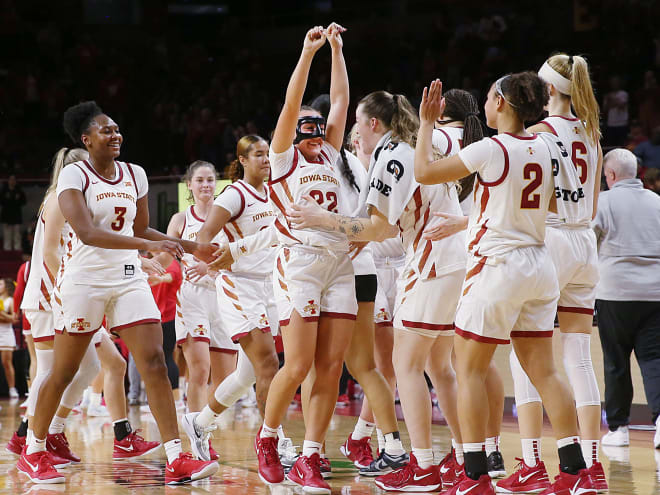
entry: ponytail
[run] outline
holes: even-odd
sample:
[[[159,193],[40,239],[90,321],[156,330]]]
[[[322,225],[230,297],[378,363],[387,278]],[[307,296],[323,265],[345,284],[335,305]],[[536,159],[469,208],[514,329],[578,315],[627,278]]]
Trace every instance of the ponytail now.
[[[581,56],[569,56],[565,54],[557,54],[550,57],[547,62],[549,66],[562,76],[570,80],[570,93],[571,103],[577,117],[584,122],[588,135],[594,144],[598,142],[601,136],[600,125],[600,110],[593,90],[587,62],[585,58]]]
[[[87,159],[88,155],[86,151],[80,148],[70,148],[62,147],[54,156],[51,163],[52,170],[50,186],[47,189],[38,211],[38,215],[42,213],[46,201],[50,194],[56,191],[58,183],[59,176],[62,170],[66,165]]]
[[[358,104],[369,118],[376,118],[382,122],[386,127],[392,131],[392,139],[396,142],[405,142],[415,148],[419,123],[419,118],[416,112],[406,97],[399,94],[393,95],[386,91],[376,91],[365,96]]]
[[[231,162],[229,167],[228,174],[229,178],[234,182],[244,178],[245,171],[243,166],[240,161],[240,157],[243,157],[247,159],[248,155],[254,144],[260,141],[265,141],[263,138],[257,135],[247,135],[240,138],[236,148],[236,159]]]
[[[444,94],[446,104],[444,112],[444,116],[450,121],[463,121],[463,147],[481,140],[484,136],[482,123],[478,116],[479,114],[479,107],[476,99],[470,92],[460,89],[451,89]],[[473,189],[476,173],[473,173],[459,180],[458,188],[459,194],[459,201],[462,201],[470,195]]]
[[[244,168],[239,159],[237,158],[232,160],[229,167],[227,174],[228,178],[232,181],[232,183],[244,178]]]

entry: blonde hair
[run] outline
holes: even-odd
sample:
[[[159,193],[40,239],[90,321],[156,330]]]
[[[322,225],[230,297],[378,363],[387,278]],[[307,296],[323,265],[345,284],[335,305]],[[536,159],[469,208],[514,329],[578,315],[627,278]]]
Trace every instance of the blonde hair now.
[[[405,142],[414,148],[416,144],[417,134],[419,127],[419,118],[417,113],[408,100],[404,95],[396,94],[392,94],[386,91],[377,91],[369,94],[360,100],[358,104],[362,106],[362,111],[370,118],[376,118],[392,131],[392,140],[395,142]]]
[[[39,215],[45,206],[45,202],[49,195],[56,190],[60,173],[65,166],[75,162],[84,160],[88,158],[88,153],[86,150],[79,148],[69,148],[63,147],[54,155],[52,162],[52,169],[51,181],[39,209]]]
[[[575,111],[577,117],[584,122],[589,136],[594,144],[598,142],[601,136],[600,125],[600,110],[593,89],[590,77],[588,65],[585,58],[577,55],[572,56],[562,53],[550,57],[547,62],[552,68],[565,78],[570,80],[570,93],[571,103]]]

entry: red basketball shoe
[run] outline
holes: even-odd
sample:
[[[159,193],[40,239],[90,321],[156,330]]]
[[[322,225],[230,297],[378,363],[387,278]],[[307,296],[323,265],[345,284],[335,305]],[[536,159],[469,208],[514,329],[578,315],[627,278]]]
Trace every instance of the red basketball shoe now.
[[[346,441],[340,448],[341,453],[353,462],[354,466],[359,469],[368,467],[374,459],[370,442],[372,438],[366,437],[356,440],[352,439],[352,435],[350,435]]]
[[[582,469],[575,475],[559,471],[561,472],[555,478],[555,482],[549,488],[542,492],[542,495],[595,495],[597,491],[587,469]]]
[[[165,476],[165,483],[169,485],[179,484],[203,479],[211,476],[220,468],[216,461],[202,461],[194,459],[192,454],[182,452],[177,459],[170,463],[166,463]]]
[[[288,480],[302,487],[304,492],[318,494],[331,494],[330,486],[323,478],[320,468],[321,457],[316,453],[309,457],[303,456],[299,457],[287,475]]]
[[[52,454],[58,457],[66,459],[74,463],[78,463],[82,460],[71,451],[68,441],[64,433],[59,433],[57,434],[48,434],[46,440],[46,449]]]
[[[380,476],[375,479],[375,484],[384,490],[389,491],[404,491],[423,492],[436,491],[442,488],[442,481],[438,466],[431,465],[429,468],[423,469],[419,466],[414,455],[411,452],[409,462],[404,467],[387,474]]]
[[[139,457],[150,453],[158,449],[161,444],[157,441],[147,441],[137,433],[141,430],[137,430],[132,432],[120,441],[114,440],[113,459],[122,459]]]
[[[524,459],[516,458],[519,462],[516,468],[512,474],[506,478],[501,480],[496,483],[496,491],[499,493],[539,493],[545,490],[551,486],[546,468],[543,462],[539,461],[536,465],[531,467],[525,464]]]
[[[255,439],[255,450],[257,454],[258,462],[258,474],[262,481],[267,484],[278,484],[284,481],[284,470],[281,464],[277,448],[279,439],[270,437],[260,437],[261,429],[260,428]]]
[[[598,492],[607,491],[608,489],[608,485],[607,481],[602,464],[599,462],[595,462],[591,467],[587,469],[592,480],[594,486]]]
[[[480,477],[479,480],[474,480],[465,475],[454,487],[449,490],[441,493],[441,495],[465,495],[469,494],[480,495],[496,495],[492,485],[492,480],[489,475],[485,474]]]
[[[17,464],[17,470],[27,475],[33,483],[45,484],[64,483],[66,478],[60,474],[53,465],[51,456],[48,451],[41,451],[28,455],[24,448]]]

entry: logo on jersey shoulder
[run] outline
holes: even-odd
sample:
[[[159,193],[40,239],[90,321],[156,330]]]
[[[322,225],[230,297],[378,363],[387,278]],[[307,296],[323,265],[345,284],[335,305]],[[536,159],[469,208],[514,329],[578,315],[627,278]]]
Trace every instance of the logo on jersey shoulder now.
[[[387,172],[393,175],[396,181],[398,183],[404,172],[403,164],[397,160],[391,160],[387,163],[386,168]]]
[[[124,184],[126,187],[133,187],[133,183],[131,181],[128,181],[124,182]]]
[[[303,308],[303,312],[307,314],[314,315],[318,314],[318,306],[315,302],[314,300],[308,300],[308,304]]]
[[[533,155],[534,153],[534,151],[532,147],[531,146],[527,148],[527,151],[529,155]]]
[[[265,314],[261,314],[260,316],[259,325],[261,327],[265,327],[269,326],[269,322],[268,319]]]
[[[90,323],[83,318],[78,318],[72,322],[70,326],[71,329],[79,332],[83,332],[89,330],[91,327]]]
[[[385,184],[379,179],[373,178],[370,184],[370,187],[375,189],[385,196],[389,196],[390,192],[391,192],[391,188],[389,185]]]
[[[574,127],[573,128],[573,132],[577,135],[581,134],[580,133],[580,131],[578,127],[576,126]]]

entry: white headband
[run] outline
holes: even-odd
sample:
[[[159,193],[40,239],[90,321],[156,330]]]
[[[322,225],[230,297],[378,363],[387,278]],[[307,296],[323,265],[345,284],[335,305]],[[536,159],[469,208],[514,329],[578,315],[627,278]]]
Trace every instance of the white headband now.
[[[571,81],[560,74],[554,69],[553,69],[546,61],[538,72],[539,77],[545,81],[545,82],[550,83],[561,93],[570,96]]]

